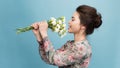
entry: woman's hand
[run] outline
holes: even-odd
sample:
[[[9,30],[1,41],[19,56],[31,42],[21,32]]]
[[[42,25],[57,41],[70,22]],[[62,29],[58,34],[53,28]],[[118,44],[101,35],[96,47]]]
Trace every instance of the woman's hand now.
[[[39,24],[39,30],[42,37],[42,38],[46,38],[44,37],[48,36],[47,33],[48,27],[48,23],[45,21],[41,21]]]
[[[35,28],[32,30],[38,41],[43,41],[41,40],[47,36],[49,35],[47,35],[48,25],[46,21],[40,21],[42,22],[37,22],[32,24],[31,26]]]
[[[35,28],[32,30],[38,41],[42,41],[42,38],[40,34],[39,27],[39,22],[35,22],[37,23],[33,23],[31,26]]]

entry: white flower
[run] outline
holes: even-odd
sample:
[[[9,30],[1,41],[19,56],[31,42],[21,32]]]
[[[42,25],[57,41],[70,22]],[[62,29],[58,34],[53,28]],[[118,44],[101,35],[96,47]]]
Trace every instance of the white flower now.
[[[56,25],[56,21],[53,20],[51,23],[53,24],[51,25]]]
[[[53,17],[52,16],[50,20],[49,24],[50,22],[50,27],[52,30],[53,31],[58,33],[61,38],[66,35],[66,24],[64,23],[65,21],[65,17],[63,16],[64,17],[60,17],[56,19]]]
[[[56,21],[57,20],[53,17],[52,16],[50,20],[52,21]]]
[[[56,25],[56,19],[53,17],[52,16],[50,20],[52,25]]]
[[[55,26],[59,29],[60,29],[60,25],[58,24]]]
[[[60,17],[62,18],[62,22],[65,23],[65,17],[63,16],[64,17]]]
[[[62,29],[61,31],[60,29],[59,34],[62,35],[63,31]]]
[[[66,31],[65,30],[61,30],[59,33],[59,34],[61,38],[65,36],[66,35]]]
[[[59,28],[55,28],[54,30],[55,32],[59,32]]]
[[[63,27],[66,27],[66,24],[63,24]]]
[[[62,21],[60,20],[58,20],[58,24],[62,24]]]

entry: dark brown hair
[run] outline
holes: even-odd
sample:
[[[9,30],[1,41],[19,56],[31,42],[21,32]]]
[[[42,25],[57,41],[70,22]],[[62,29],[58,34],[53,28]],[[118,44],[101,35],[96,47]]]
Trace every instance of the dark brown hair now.
[[[79,13],[80,17],[79,16],[80,20],[80,23],[86,27],[86,32],[85,30],[86,35],[92,34],[94,32],[94,28],[96,28],[100,27],[100,26],[102,23],[101,17],[102,18],[100,13],[98,13],[96,9],[93,7],[86,5],[82,5],[80,6],[75,10]]]

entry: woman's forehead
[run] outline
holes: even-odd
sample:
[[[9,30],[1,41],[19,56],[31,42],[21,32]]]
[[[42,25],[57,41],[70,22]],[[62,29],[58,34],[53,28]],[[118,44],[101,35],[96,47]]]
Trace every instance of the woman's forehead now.
[[[79,13],[78,12],[74,12],[72,18],[79,18]]]

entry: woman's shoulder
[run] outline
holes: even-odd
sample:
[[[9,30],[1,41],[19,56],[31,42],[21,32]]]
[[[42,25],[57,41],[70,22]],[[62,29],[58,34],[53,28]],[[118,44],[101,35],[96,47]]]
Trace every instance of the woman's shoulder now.
[[[66,47],[68,45],[72,45],[74,41],[75,40],[69,40],[65,43]]]
[[[65,43],[73,43],[75,41],[73,40],[69,40]]]

